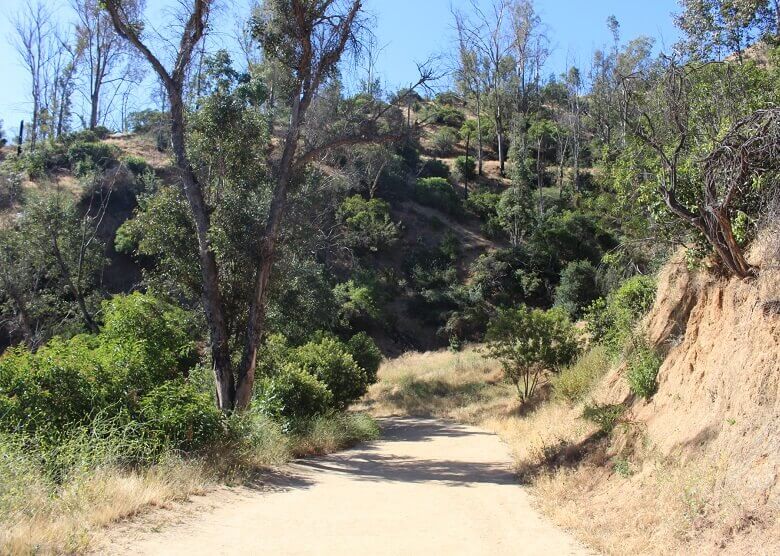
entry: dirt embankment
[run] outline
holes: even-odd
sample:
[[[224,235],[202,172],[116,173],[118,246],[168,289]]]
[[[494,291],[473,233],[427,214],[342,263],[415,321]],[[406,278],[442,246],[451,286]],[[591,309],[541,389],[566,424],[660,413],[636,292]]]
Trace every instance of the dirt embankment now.
[[[777,268],[763,268],[759,279],[747,281],[721,278],[706,272],[690,272],[681,256],[670,262],[659,278],[658,294],[654,307],[643,324],[647,338],[666,357],[658,375],[658,392],[648,401],[636,399],[630,394],[620,366],[607,374],[593,396],[601,403],[628,403],[627,426],[619,431],[607,450],[613,461],[621,457],[632,464],[629,478],[606,472],[589,477],[589,489],[598,493],[594,505],[630,514],[636,526],[666,527],[670,530],[651,533],[665,539],[659,546],[697,547],[700,553],[767,554],[780,552],[780,273]],[[663,519],[659,514],[663,510],[679,513],[679,521]],[[575,479],[569,486],[584,483]]]

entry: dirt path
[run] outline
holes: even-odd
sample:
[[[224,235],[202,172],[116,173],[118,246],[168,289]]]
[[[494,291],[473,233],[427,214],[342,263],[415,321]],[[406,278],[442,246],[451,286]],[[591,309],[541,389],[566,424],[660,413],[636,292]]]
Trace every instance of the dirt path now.
[[[383,440],[327,457],[301,461],[293,465],[285,488],[234,498],[207,512],[198,514],[154,533],[140,533],[138,538],[126,538],[109,553],[176,555],[260,554],[385,555],[455,554],[482,555],[589,554],[566,533],[545,521],[531,506],[529,495],[512,476],[507,448],[493,435],[474,428],[425,419],[393,418],[382,420]]]

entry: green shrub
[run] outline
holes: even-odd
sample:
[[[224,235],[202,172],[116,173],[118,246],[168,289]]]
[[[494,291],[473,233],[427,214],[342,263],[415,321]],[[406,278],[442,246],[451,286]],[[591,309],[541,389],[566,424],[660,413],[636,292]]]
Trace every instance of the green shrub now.
[[[610,360],[605,348],[597,345],[578,359],[574,364],[564,369],[551,380],[555,395],[574,403],[583,400],[595,383],[610,369]]]
[[[459,214],[462,210],[462,202],[460,197],[446,179],[440,178],[422,178],[417,180],[414,192],[415,199],[420,203],[437,209],[450,214]]]
[[[334,338],[325,338],[318,342],[310,342],[296,349],[290,361],[299,368],[309,373],[324,383],[333,396],[332,402],[334,407],[339,410],[343,410],[366,393],[369,383],[367,372],[360,368],[344,344]]]
[[[97,126],[92,130],[96,136],[100,140],[105,140],[113,132],[105,126]]]
[[[222,416],[209,395],[199,392],[189,383],[181,379],[167,382],[157,387],[143,397],[140,402],[141,416],[151,429],[153,434],[161,439],[167,444],[176,449],[191,450],[202,448],[217,437],[222,431]]]
[[[439,125],[447,126],[453,128],[460,128],[464,123],[466,119],[465,115],[462,111],[455,108],[447,103],[441,103],[438,101],[433,105],[428,107],[426,111],[432,122]]]
[[[555,293],[555,306],[563,308],[568,313],[570,317],[575,319],[580,317],[583,311],[587,307],[597,298],[596,269],[589,261],[575,261],[568,264],[561,274],[560,281]]]
[[[14,166],[21,172],[27,173],[30,179],[39,179],[45,176],[47,172],[69,167],[69,162],[63,146],[59,144],[54,144],[46,142],[37,146],[34,151],[27,151],[18,159],[14,161]]]
[[[385,201],[377,198],[366,200],[358,194],[346,199],[342,204],[339,211],[339,215],[347,231],[346,240],[349,246],[361,251],[376,252],[391,246],[398,238],[398,229],[395,223],[390,219],[390,205]]]
[[[448,179],[450,176],[450,169],[448,165],[442,161],[437,159],[428,159],[423,162],[418,174],[420,178],[439,178]]]
[[[87,129],[86,129],[70,133],[64,136],[62,142],[66,145],[70,145],[77,142],[96,143],[100,141],[100,139],[94,130]]]
[[[255,404],[258,411],[283,424],[286,430],[294,428],[300,423],[315,416],[325,414],[332,404],[333,398],[331,393],[325,384],[307,371],[293,364],[289,364],[273,376],[262,379],[256,387]]]
[[[352,279],[336,285],[333,291],[338,311],[338,321],[343,327],[348,328],[361,324],[366,325],[373,323],[380,318],[382,314],[380,296],[377,284],[371,280],[360,281],[359,279]]]
[[[130,295],[113,297],[103,303],[104,323],[100,336],[107,349],[113,349],[115,345],[136,346],[142,357],[142,361],[134,368],[128,369],[127,386],[142,390],[146,390],[164,381],[183,376],[196,361],[195,344],[193,340],[193,325],[189,314],[179,308],[164,302],[152,296],[136,292]]]
[[[458,156],[455,161],[455,166],[456,174],[460,181],[470,182],[476,177],[476,162],[474,157],[466,156]]]
[[[549,261],[548,266],[553,273],[559,274],[568,263],[580,260],[587,260],[595,265],[599,263],[603,254],[617,246],[617,240],[611,233],[602,226],[598,218],[593,215],[570,210],[562,213],[555,213],[547,215],[535,228],[529,240],[529,248],[535,252],[541,257]]]
[[[369,384],[374,384],[377,380],[377,373],[383,358],[382,353],[373,339],[366,332],[359,332],[350,338],[346,345],[349,352],[357,363],[366,373]]]
[[[627,459],[623,458],[617,458],[614,462],[613,469],[615,473],[624,478],[628,478],[634,474],[631,464]]]
[[[657,375],[663,361],[655,351],[642,342],[630,355],[626,372],[626,378],[633,393],[646,399],[651,398],[657,390]]]
[[[67,150],[67,158],[72,169],[79,175],[84,175],[85,171],[79,169],[84,169],[91,166],[103,170],[113,165],[116,161],[116,149],[112,146],[104,143],[78,141],[71,144]]]
[[[627,280],[616,290],[611,293],[606,300],[600,299],[593,302],[585,312],[585,319],[588,324],[588,330],[594,340],[604,344],[607,348],[610,354],[614,356],[619,354],[632,334],[637,322],[644,316],[651,307],[655,297],[656,286],[653,278],[641,275],[637,275]]]
[[[95,335],[80,335],[68,340],[54,338],[34,352],[22,347],[13,348],[0,357],[0,429],[19,430],[47,438],[52,438],[75,426],[88,424],[95,415],[104,411],[109,416],[138,409],[138,399],[162,383],[182,376],[194,361],[194,344],[188,333],[188,317],[180,310],[139,293],[124,297],[118,296],[104,303],[105,323],[102,333]]]
[[[271,377],[280,372],[287,362],[292,351],[287,339],[284,335],[278,333],[267,336],[261,349],[258,354],[256,369],[257,375],[261,377]]]
[[[465,202],[465,208],[486,222],[491,219],[496,217],[497,213],[497,208],[501,195],[484,189],[478,189],[469,194],[468,198]]]
[[[458,140],[458,135],[457,130],[450,127],[445,127],[436,131],[432,139],[432,147],[437,156],[447,156],[451,154]]]
[[[578,341],[575,329],[564,312],[558,308],[545,311],[538,309],[530,309],[523,305],[516,309],[503,309],[490,321],[486,335],[488,353],[502,363],[506,377],[516,388],[521,401],[525,402],[532,396],[544,372],[558,372],[563,366],[567,365],[577,356],[579,349]]]
[[[123,158],[123,162],[132,173],[136,176],[140,176],[151,170],[151,166],[143,158],[131,155],[129,155]]]
[[[620,418],[625,411],[625,406],[621,404],[607,404],[603,405],[595,404],[586,404],[583,411],[583,418],[596,424],[603,433],[608,434],[613,431]]]
[[[107,391],[111,390],[112,377],[109,369],[104,368],[101,361],[96,357],[88,338],[80,336],[70,340],[54,339],[34,353],[23,347],[10,348],[0,359],[0,427],[9,432],[20,431],[47,439],[54,439],[69,427],[88,422],[95,411],[107,405]]]

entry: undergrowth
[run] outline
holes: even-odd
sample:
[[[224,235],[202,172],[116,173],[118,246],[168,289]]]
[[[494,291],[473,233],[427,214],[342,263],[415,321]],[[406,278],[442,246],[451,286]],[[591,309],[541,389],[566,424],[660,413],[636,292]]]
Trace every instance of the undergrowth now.
[[[331,452],[378,436],[378,426],[372,418],[362,413],[336,413],[311,419],[297,426],[295,434],[285,434],[279,424],[257,412],[232,416],[226,423],[228,433],[225,439],[197,452],[186,454],[146,437],[136,423],[123,424],[115,419],[98,418],[88,427],[78,427],[62,437],[54,448],[30,436],[0,433],[0,554],[82,553],[92,548],[96,533],[105,525],[136,514],[145,508],[163,505],[205,491],[218,484],[239,484],[249,482],[296,457]]]

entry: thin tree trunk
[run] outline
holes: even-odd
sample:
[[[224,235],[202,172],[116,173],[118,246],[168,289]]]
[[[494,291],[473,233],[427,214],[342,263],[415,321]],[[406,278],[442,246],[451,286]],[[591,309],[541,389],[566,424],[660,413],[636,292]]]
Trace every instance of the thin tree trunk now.
[[[92,316],[88,310],[81,288],[73,281],[72,276],[59,248],[57,236],[57,230],[52,230],[52,248],[59,267],[68,286],[72,293],[75,297],[85,325],[89,332],[95,333],[98,332],[98,328]]]
[[[171,140],[176,163],[184,188],[185,195],[190,205],[197,232],[199,256],[203,285],[202,298],[207,321],[209,328],[210,344],[216,382],[219,407],[227,412],[235,407],[235,383],[231,367],[227,329],[222,298],[219,286],[218,268],[209,237],[210,223],[201,188],[193,171],[185,150],[184,109],[181,83],[166,83],[171,112]]]
[[[264,241],[261,254],[261,263],[255,278],[255,286],[250,308],[243,353],[238,372],[235,407],[240,410],[248,408],[251,400],[255,378],[257,353],[264,331],[270,280],[278,238],[287,198],[287,190],[297,149],[303,108],[301,104],[300,96],[296,95],[292,110],[290,125],[284,144],[284,150],[278,168],[277,182],[269,212],[269,218],[264,231]]]
[[[481,96],[478,92],[476,96],[477,108],[477,133],[478,151],[477,155],[478,161],[478,175],[481,176],[483,175],[483,143],[481,121]]]

